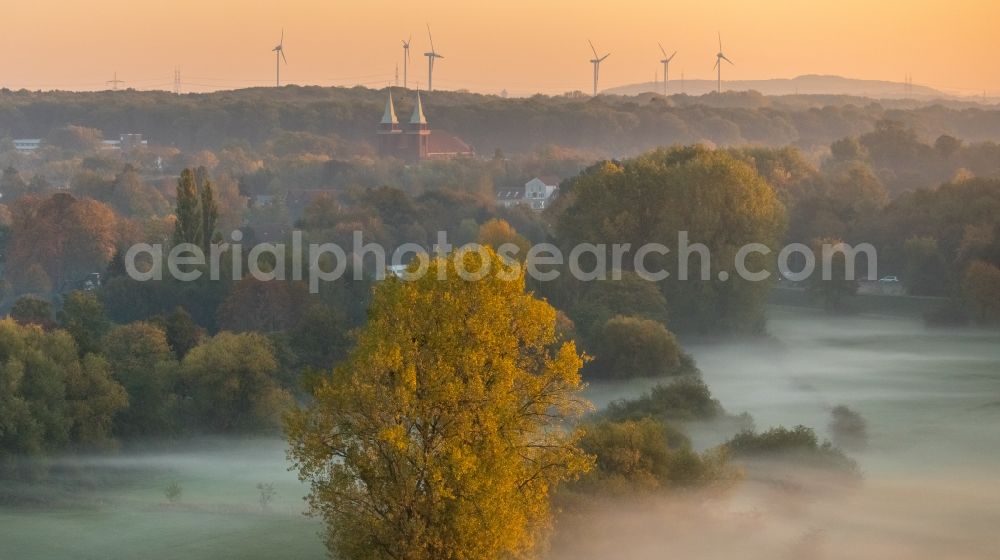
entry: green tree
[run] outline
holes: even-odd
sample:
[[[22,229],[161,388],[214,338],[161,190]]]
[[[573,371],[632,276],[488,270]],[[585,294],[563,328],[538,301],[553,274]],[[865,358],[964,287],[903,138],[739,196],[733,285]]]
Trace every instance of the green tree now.
[[[112,419],[128,405],[126,392],[110,375],[105,358],[91,354],[81,360],[72,337],[63,330],[47,332],[35,325],[20,325],[10,318],[0,319],[0,354],[5,358],[0,365],[0,442],[0,462],[19,454],[31,454],[64,449],[71,446],[77,447],[104,444],[111,436]]]
[[[652,377],[682,373],[684,369],[683,354],[674,335],[659,322],[635,317],[616,316],[608,320],[600,329],[592,346],[595,357],[594,361],[588,365],[586,371],[596,377],[619,379],[637,377]]]
[[[52,306],[50,302],[33,296],[25,296],[17,300],[12,307],[10,311],[10,317],[20,324],[25,325],[35,324],[46,330],[54,328],[56,324]]]
[[[289,333],[289,344],[302,365],[328,370],[336,363],[345,357],[350,340],[346,318],[342,312],[323,305],[311,305],[303,314],[298,324]]]
[[[657,284],[641,278],[634,272],[623,271],[619,280],[609,279],[587,283],[575,304],[571,306],[569,314],[586,344],[594,344],[595,338],[606,322],[617,315],[632,316],[651,320],[666,324],[668,316],[666,299]]]
[[[672,326],[679,331],[718,332],[758,331],[763,328],[763,310],[770,283],[741,279],[734,267],[736,252],[749,243],[760,243],[773,248],[784,234],[784,209],[773,190],[751,166],[727,152],[710,150],[701,145],[653,151],[621,162],[600,162],[565,184],[567,203],[559,214],[556,229],[561,243],[567,247],[583,243],[629,243],[634,250],[644,244],[658,242],[672,249],[670,255],[648,257],[645,262],[646,271],[666,271],[670,276],[659,284],[671,308]],[[775,271],[775,249],[768,256],[751,252],[745,262],[749,271]],[[689,245],[704,243],[708,257],[695,249],[681,253],[679,232],[687,233]],[[685,256],[688,273],[686,280],[679,273]],[[631,266],[634,260],[626,258],[622,266]],[[708,277],[703,277],[702,269],[707,262]]]
[[[663,422],[673,421],[714,420],[723,416],[725,412],[719,402],[713,398],[709,388],[697,373],[678,378],[668,384],[657,384],[650,391],[635,399],[615,401],[610,404],[604,414],[608,418],[615,421],[634,420],[650,417]]]
[[[583,425],[584,436],[580,440],[580,447],[596,458],[594,469],[570,487],[572,490],[603,494],[637,494],[669,488],[690,487],[734,481],[738,473],[727,465],[727,454],[724,448],[714,449],[701,454],[694,451],[688,438],[675,428],[648,417],[642,419],[620,421],[600,420]]]
[[[556,484],[586,469],[590,463],[565,428],[568,419],[581,413],[586,404],[579,395],[581,359],[570,341],[555,348],[555,309],[525,293],[523,275],[510,282],[490,273],[480,281],[465,281],[457,275],[454,261],[433,260],[425,277],[409,283],[390,278],[376,287],[368,323],[360,333],[356,351],[315,390],[312,405],[291,415],[287,421],[290,455],[301,478],[311,484],[311,510],[327,522],[330,553],[341,559],[420,559],[517,557],[538,545],[549,522],[549,495]],[[486,258],[495,272],[504,266],[500,258],[488,250],[485,257],[469,252],[459,256],[466,270],[478,270]],[[443,268],[446,280],[436,279]]]
[[[148,436],[166,433],[174,428],[173,416],[176,404],[175,388],[177,371],[177,362],[168,344],[166,335],[162,329],[146,322],[138,322],[112,328],[103,340],[104,354],[109,362],[114,377],[125,389],[129,397],[130,406],[115,419],[116,433],[125,436]]]
[[[59,325],[73,337],[81,354],[101,352],[101,341],[110,326],[110,321],[106,315],[104,308],[94,292],[76,291],[65,295],[62,308],[58,314]]]
[[[219,217],[219,209],[215,197],[214,188],[204,167],[199,167],[197,171],[199,196],[199,202],[201,207],[202,221],[202,233],[203,237],[202,246],[204,252],[208,256]]]
[[[188,404],[197,428],[217,432],[243,432],[267,430],[277,426],[282,415],[292,404],[292,395],[277,382],[278,365],[271,342],[263,336],[256,333],[237,334],[222,332],[188,352],[181,364],[179,376],[182,394],[190,399]]]
[[[184,307],[178,307],[162,321],[168,344],[178,359],[182,359],[188,352],[199,344],[204,336],[204,329],[197,324]]]
[[[183,169],[178,182],[176,197],[176,219],[174,237],[174,244],[191,243],[202,247],[204,239],[203,231],[204,223],[201,202],[194,176],[190,169]]]
[[[820,442],[813,429],[800,425],[790,429],[781,426],[762,432],[744,430],[723,444],[734,459],[779,461],[786,464],[809,467],[840,474],[855,480],[861,478],[861,471],[856,462],[827,440]],[[774,464],[765,464],[764,468],[768,471],[774,471]]]

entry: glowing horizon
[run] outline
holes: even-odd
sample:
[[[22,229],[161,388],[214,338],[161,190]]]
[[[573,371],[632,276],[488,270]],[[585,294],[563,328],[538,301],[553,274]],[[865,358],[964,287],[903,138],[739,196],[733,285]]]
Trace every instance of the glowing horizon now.
[[[610,58],[601,65],[601,89],[649,81],[661,70],[658,42],[679,53],[671,64],[671,79],[713,79],[717,30],[722,34],[726,54],[736,63],[724,69],[723,80],[753,80],[819,74],[900,82],[909,74],[915,83],[959,95],[1000,95],[1000,77],[992,54],[1000,51],[1000,36],[989,27],[1000,18],[1000,4],[987,0],[967,0],[958,2],[889,0],[876,3],[857,0],[801,2],[769,0],[754,3],[722,0],[712,7],[690,0],[673,3],[634,1],[607,3],[554,0],[541,5],[523,0],[486,5],[437,0],[402,5],[384,0],[337,8],[326,2],[291,0],[283,5],[269,2],[176,0],[168,6],[137,4],[120,0],[71,1],[43,0],[9,5],[0,45],[11,54],[0,68],[0,86],[11,89],[107,90],[114,74],[131,88],[173,90],[173,69],[180,67],[183,92],[274,85],[274,48],[284,27],[288,64],[281,69],[283,84],[383,87],[395,83],[395,66],[403,76],[401,40],[413,34],[409,86],[426,85],[428,43],[425,22],[431,23],[436,50],[446,57],[435,63],[434,87],[516,95],[591,90],[590,39]]]

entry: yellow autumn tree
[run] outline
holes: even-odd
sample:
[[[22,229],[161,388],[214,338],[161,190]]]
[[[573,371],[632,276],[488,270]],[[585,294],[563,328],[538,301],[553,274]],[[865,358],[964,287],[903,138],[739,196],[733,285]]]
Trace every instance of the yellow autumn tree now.
[[[519,262],[524,262],[531,244],[526,238],[522,236],[505,220],[494,218],[481,225],[479,229],[478,242],[485,245],[489,245],[495,250],[506,244],[511,244],[517,247],[517,252],[513,253],[507,252],[508,256],[512,254]]]
[[[511,272],[489,248],[431,260],[428,273],[416,280],[388,279],[376,287],[367,325],[360,333],[354,354],[315,389],[312,404],[289,415],[286,421],[290,457],[303,480],[311,484],[311,511],[326,521],[328,550],[337,558],[346,560],[377,559],[410,560],[489,559],[525,556],[542,543],[549,525],[549,497],[557,484],[589,469],[592,459],[579,449],[568,423],[590,406],[579,394],[581,359],[572,342],[556,343],[556,312],[551,306],[525,292],[523,275]],[[479,280],[461,279],[457,266],[476,272],[487,264],[492,271]]]

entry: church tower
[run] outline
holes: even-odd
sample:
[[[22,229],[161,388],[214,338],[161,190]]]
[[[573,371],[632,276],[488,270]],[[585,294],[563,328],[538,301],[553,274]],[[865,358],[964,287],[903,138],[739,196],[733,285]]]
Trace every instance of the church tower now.
[[[423,110],[419,91],[417,91],[415,106],[409,122],[405,130],[406,139],[405,143],[408,157],[411,161],[419,161],[426,158],[428,153],[428,143],[430,132],[429,126]]]
[[[380,156],[388,156],[399,157],[402,137],[402,132],[395,111],[390,87],[383,116],[377,127],[378,143]]]

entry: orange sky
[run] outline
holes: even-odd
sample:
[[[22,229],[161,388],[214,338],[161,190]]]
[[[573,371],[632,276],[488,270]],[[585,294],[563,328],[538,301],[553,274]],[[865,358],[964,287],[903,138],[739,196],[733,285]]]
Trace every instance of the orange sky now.
[[[601,88],[652,80],[660,59],[657,41],[679,52],[671,67],[671,78],[712,78],[717,30],[721,31],[726,53],[737,65],[725,68],[724,79],[758,79],[816,73],[899,81],[909,72],[915,82],[957,93],[1000,95],[1000,1],[996,0],[713,0],[541,0],[387,1],[337,2],[330,0],[174,0],[155,2],[128,0],[11,0],[4,5],[0,85],[13,88],[104,89],[115,71],[126,87],[172,89],[174,67],[179,66],[185,92],[273,84],[274,72],[273,48],[283,27],[288,65],[282,69],[283,83],[384,86],[392,81],[395,65],[403,58],[399,40],[413,34],[411,79],[426,85],[426,21],[431,24],[437,50],[446,57],[435,64],[435,87],[521,94],[536,92],[555,93],[591,89],[588,38],[611,56],[601,67]]]

